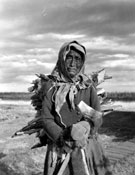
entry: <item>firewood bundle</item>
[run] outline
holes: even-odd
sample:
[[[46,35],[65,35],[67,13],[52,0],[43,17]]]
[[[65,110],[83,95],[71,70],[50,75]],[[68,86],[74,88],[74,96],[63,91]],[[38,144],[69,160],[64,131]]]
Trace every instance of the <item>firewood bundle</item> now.
[[[36,80],[32,82],[33,86],[28,89],[32,94],[31,98],[31,102],[37,112],[34,119],[27,123],[27,125],[21,129],[15,132],[13,136],[12,137],[28,134],[30,135],[36,133],[36,135],[39,139],[41,141],[32,147],[33,148],[40,147],[46,145],[48,138],[44,130],[42,125],[41,112],[43,96],[43,91],[46,81],[48,81],[48,79],[50,79],[55,78],[50,75],[51,76],[45,76],[47,75],[40,74]],[[90,79],[92,80],[94,86],[97,90],[97,94],[99,98],[101,106],[101,110],[103,114],[105,114],[109,112],[112,112],[114,109],[115,108],[111,101],[112,100],[107,100],[107,94],[103,88],[98,88],[98,84],[99,85],[108,79],[110,79],[113,77],[106,75],[105,69],[101,69],[101,70],[94,72],[90,75]]]

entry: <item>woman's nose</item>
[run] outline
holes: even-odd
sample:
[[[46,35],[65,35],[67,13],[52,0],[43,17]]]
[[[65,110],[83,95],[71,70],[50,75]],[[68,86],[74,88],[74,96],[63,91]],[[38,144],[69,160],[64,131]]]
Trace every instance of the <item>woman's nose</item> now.
[[[75,66],[76,65],[76,61],[74,57],[71,62],[71,66]]]

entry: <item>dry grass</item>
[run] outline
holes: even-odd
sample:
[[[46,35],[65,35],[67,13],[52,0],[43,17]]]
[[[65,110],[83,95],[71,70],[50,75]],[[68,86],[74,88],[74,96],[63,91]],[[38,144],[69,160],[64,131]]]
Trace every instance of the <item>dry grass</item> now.
[[[120,142],[122,142],[127,141],[131,139],[134,141],[135,135],[135,112],[133,111],[119,111],[106,115],[103,119],[103,124],[100,130],[99,129],[100,137],[101,141],[105,147],[111,145],[116,145]],[[22,120],[29,119],[31,120],[34,116],[35,112],[33,108],[29,105],[0,105],[0,127],[2,127],[2,123],[5,122],[10,121],[17,122]],[[111,166],[112,171],[114,175],[135,175],[135,155],[131,155]],[[18,128],[22,129],[22,123],[20,122],[21,123],[16,123],[18,124]],[[11,129],[9,126],[8,130]]]
[[[11,104],[13,105],[7,104],[8,105],[4,104],[1,104],[0,107],[0,122],[3,121],[9,120],[13,120],[19,118],[28,118],[34,116],[35,112],[31,105],[15,105]]]

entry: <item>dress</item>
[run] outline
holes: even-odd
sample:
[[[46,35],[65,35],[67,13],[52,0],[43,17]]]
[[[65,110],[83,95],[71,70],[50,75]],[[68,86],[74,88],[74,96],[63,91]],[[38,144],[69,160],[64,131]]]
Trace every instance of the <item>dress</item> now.
[[[67,47],[71,43],[69,43],[60,50],[59,59],[55,68],[52,74],[53,77],[56,77],[53,79],[51,78],[46,84],[44,91],[44,99],[42,105],[42,112],[41,112],[43,127],[49,139],[48,140],[46,156],[45,158],[44,175],[57,175],[58,172],[64,159],[65,153],[69,149],[64,149],[66,145],[60,145],[59,141],[64,130],[68,128],[82,120],[83,116],[78,107],[79,102],[81,101],[85,102],[88,106],[90,106],[97,111],[100,111],[100,106],[96,90],[89,78],[84,78],[88,76],[82,75],[82,68],[81,72],[73,82],[68,80],[63,76],[56,76],[59,70],[58,65],[59,61],[62,57],[61,56],[63,48]],[[90,121],[91,128],[91,132],[88,139],[87,143],[84,149],[85,159],[87,164],[88,172],[87,174],[83,159],[82,150],[78,147],[71,147],[70,152],[70,159],[64,171],[63,175],[89,175],[106,175],[110,175],[111,173],[108,168],[109,166],[108,159],[106,158],[102,147],[98,140],[97,132],[102,123],[102,117],[97,121]],[[64,141],[70,145],[73,141],[69,139]]]
[[[61,133],[63,129],[60,122],[59,118],[56,113],[55,111],[54,104],[51,99],[52,99],[52,94],[54,93],[54,89],[53,89],[47,93],[44,99],[43,106],[42,119],[43,117],[43,124],[46,132],[52,142],[50,141],[48,145],[45,163],[45,170],[44,175],[51,175],[52,169],[56,166],[53,159],[53,153],[56,145],[55,144]],[[61,112],[62,120],[67,126],[71,126],[72,124],[76,123],[81,120],[82,116],[80,112],[78,111],[77,104],[82,100],[87,104],[95,109],[99,111],[100,107],[96,92],[93,86],[92,86],[84,90],[81,90],[76,94],[75,99],[75,104],[76,108],[71,110],[67,101],[62,105]],[[105,157],[104,152],[97,138],[96,133],[93,133],[90,138],[85,151],[86,151],[87,158],[90,174],[95,175],[105,175],[109,174],[107,167],[108,166],[108,162],[106,158]],[[68,167],[66,168],[65,175],[67,175],[74,174],[72,175],[81,174],[85,174],[85,172],[82,167],[83,167],[81,160],[81,153],[79,147],[78,149],[76,148],[72,153],[72,159],[70,162]],[[94,126],[93,129],[94,131]]]

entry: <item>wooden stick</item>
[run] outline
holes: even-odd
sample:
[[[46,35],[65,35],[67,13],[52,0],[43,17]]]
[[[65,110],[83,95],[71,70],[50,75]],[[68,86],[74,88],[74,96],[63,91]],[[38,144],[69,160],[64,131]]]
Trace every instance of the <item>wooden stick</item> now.
[[[82,157],[84,165],[85,170],[87,175],[90,175],[89,172],[87,164],[86,159],[85,153],[83,149],[81,149]]]
[[[57,175],[62,175],[64,171],[67,166],[68,163],[70,159],[70,153],[67,153],[67,154],[63,162]]]

